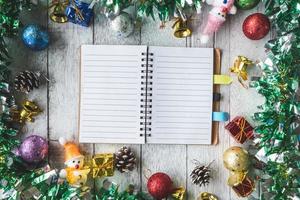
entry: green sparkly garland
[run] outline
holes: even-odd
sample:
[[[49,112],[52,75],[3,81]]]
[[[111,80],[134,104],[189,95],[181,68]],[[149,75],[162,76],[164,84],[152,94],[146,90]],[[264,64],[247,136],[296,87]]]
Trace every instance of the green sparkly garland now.
[[[256,141],[260,148],[257,157],[266,162],[264,171],[267,176],[263,177],[265,189],[260,199],[286,200],[296,196],[300,198],[300,155],[296,130],[298,123],[300,110],[299,98],[296,94],[298,88],[300,73],[300,0],[264,0],[266,7],[266,13],[270,18],[277,31],[277,37],[266,44],[268,51],[268,59],[261,64],[263,72],[262,78],[254,84],[258,92],[265,97],[265,104],[260,106],[261,112],[255,113],[254,117],[259,123],[256,130],[260,137]],[[42,170],[23,170],[22,163],[12,152],[21,142],[16,138],[17,130],[9,127],[7,123],[7,116],[9,116],[9,109],[13,104],[7,99],[11,99],[8,88],[8,83],[0,82],[1,113],[0,126],[0,172],[1,176],[0,187],[0,192],[8,192],[10,195],[9,199],[18,199],[25,190],[36,187],[44,199],[71,199],[75,196],[79,198],[82,193],[80,189],[70,187],[66,182],[60,183],[55,180],[47,181],[50,173],[57,173],[54,171],[46,172]],[[6,81],[9,70],[7,68],[10,63],[10,59],[4,37],[11,37],[16,35],[20,27],[19,14],[22,9],[29,6],[29,0],[0,0],[0,80]],[[138,2],[138,15],[153,16],[157,9],[159,18],[163,22],[168,21],[178,12],[183,12],[187,8],[201,9],[201,1],[193,0],[193,5],[187,5],[185,0],[165,0],[159,1],[151,0],[129,1],[122,0],[112,1],[114,3],[109,5],[104,0],[100,2],[110,11],[122,10]],[[140,199],[125,192],[119,194],[115,191],[115,197],[121,199]],[[102,199],[98,194],[97,199]]]
[[[100,0],[100,6],[104,11],[104,13],[108,15],[110,14],[114,14],[116,15],[125,9],[131,6],[135,6],[137,13],[138,17],[147,16],[145,17],[151,16],[154,20],[157,13],[160,21],[164,23],[170,20],[175,17],[188,18],[190,14],[195,12],[195,11],[199,13],[201,9],[202,5],[202,0],[188,0],[190,1],[182,0],[116,0],[112,1],[104,0]]]
[[[265,99],[265,103],[259,107],[261,111],[254,114],[254,119],[259,122],[256,131],[259,137],[256,141],[260,149],[257,154],[258,158],[266,163],[264,170],[265,176],[263,176],[264,186],[260,199],[286,200],[295,197],[300,198],[300,168],[299,133],[295,129],[299,126],[300,108],[299,98],[296,93],[298,89],[300,76],[300,4],[299,0],[264,0],[265,6],[265,13],[271,20],[277,35],[275,39],[269,41],[265,46],[267,50],[267,59],[260,64],[263,74],[260,80],[254,83],[254,85],[259,93],[263,95]]]
[[[16,36],[21,26],[19,15],[22,10],[30,8],[30,0],[0,0],[0,199],[5,198],[11,200],[17,200],[21,198],[25,191],[29,190],[29,195],[34,195],[30,192],[32,188],[37,188],[38,194],[45,199],[72,199],[74,196],[79,198],[82,193],[80,189],[70,187],[66,182],[57,184],[59,183],[54,180],[47,182],[50,173],[57,173],[54,171],[46,172],[42,169],[32,170],[25,170],[22,161],[12,152],[17,148],[20,143],[19,139],[17,137],[18,130],[10,127],[11,109],[15,106],[13,97],[10,93],[8,81],[10,71],[8,68],[11,62],[5,41],[5,37],[11,38]]]
[[[19,18],[19,15],[22,10],[30,7],[30,0],[0,0],[0,80],[7,80],[8,78],[9,72],[8,68],[7,68],[10,63],[10,58],[8,54],[7,46],[5,42],[4,37],[11,37],[16,36],[21,25]]]

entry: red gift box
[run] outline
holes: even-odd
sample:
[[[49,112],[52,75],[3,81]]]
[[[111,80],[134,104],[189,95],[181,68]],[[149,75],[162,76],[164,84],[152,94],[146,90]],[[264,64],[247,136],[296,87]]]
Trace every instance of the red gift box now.
[[[242,182],[234,186],[232,186],[232,188],[236,193],[238,196],[242,197],[246,197],[250,195],[253,191],[255,187],[254,183],[255,182],[248,177],[246,175]]]
[[[244,117],[238,116],[228,123],[225,127],[231,134],[235,139],[238,142],[242,144],[248,139],[254,139],[253,131],[253,127],[246,121]]]

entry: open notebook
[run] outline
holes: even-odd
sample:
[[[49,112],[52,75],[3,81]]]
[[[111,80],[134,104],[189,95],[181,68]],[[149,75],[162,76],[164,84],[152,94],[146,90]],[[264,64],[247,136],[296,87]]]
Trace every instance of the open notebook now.
[[[120,46],[98,45],[82,45],[81,50],[81,83],[79,141],[87,143],[139,143],[188,144],[211,144],[213,91],[213,48],[184,48],[145,46]]]

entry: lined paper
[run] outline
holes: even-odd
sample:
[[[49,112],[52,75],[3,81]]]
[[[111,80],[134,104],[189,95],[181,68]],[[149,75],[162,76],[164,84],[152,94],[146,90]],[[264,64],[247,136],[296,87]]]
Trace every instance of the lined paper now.
[[[140,136],[140,127],[141,95],[141,59],[145,57],[140,54],[147,51],[147,46],[120,46],[98,45],[83,45],[81,48],[81,84],[80,113],[80,134],[79,141],[85,143],[145,143],[145,138]]]
[[[212,112],[213,76],[213,48],[184,48],[162,47],[149,47],[149,53],[153,53],[153,69],[152,102],[151,137],[147,137],[147,143],[183,144],[211,144],[212,120]]]

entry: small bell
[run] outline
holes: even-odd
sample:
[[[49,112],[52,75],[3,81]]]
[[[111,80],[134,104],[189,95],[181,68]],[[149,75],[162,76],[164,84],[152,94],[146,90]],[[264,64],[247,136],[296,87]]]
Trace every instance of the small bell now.
[[[198,198],[198,200],[218,200],[218,198],[213,194],[206,192],[202,192]]]
[[[179,187],[175,189],[174,190],[172,194],[172,197],[177,200],[183,200],[185,196],[186,190],[184,187]]]
[[[68,19],[65,13],[66,8],[68,4],[68,1],[62,2],[58,1],[56,1],[49,7],[53,10],[52,11],[50,15],[50,19],[55,22],[58,23],[64,23],[68,21]]]
[[[23,108],[22,109],[19,114],[19,120],[22,124],[25,121],[33,122],[34,120],[34,118],[33,117],[38,115],[38,114],[42,112],[39,107],[38,107],[36,103],[32,102],[33,101],[26,100],[26,101],[22,103]]]
[[[177,38],[185,38],[191,35],[192,33],[191,29],[189,29],[187,25],[187,21],[183,21],[182,19],[177,19],[173,25],[172,27],[174,30],[174,36]]]

